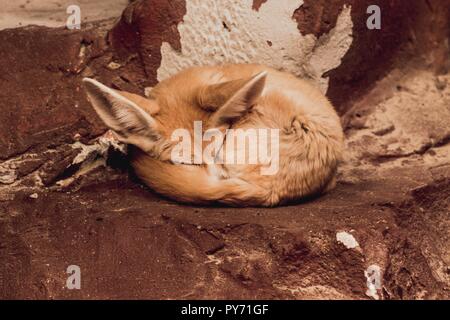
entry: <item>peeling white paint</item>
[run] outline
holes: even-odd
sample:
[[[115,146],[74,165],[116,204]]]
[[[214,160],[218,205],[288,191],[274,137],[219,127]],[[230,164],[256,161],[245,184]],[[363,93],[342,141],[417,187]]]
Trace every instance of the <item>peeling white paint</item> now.
[[[367,286],[368,290],[366,291],[366,295],[376,300],[379,300],[380,298],[378,294],[378,290],[381,290],[382,286],[381,279],[381,270],[380,266],[374,264],[374,265],[369,266],[365,272],[365,276],[367,280]]]
[[[339,232],[336,234],[336,238],[338,242],[343,244],[346,248],[350,249],[354,249],[359,247],[359,244],[352,234],[345,232]]]
[[[17,157],[9,159],[0,163],[0,184],[11,185],[16,182],[18,178],[18,174],[17,169],[20,165],[22,163],[26,161],[31,159],[37,155],[33,154],[28,154],[26,155],[21,155]]]
[[[75,173],[71,176],[65,179],[57,181],[56,185],[60,187],[66,187],[70,185],[75,181],[81,176],[85,175],[95,169],[99,167],[101,167],[105,165],[105,159],[101,158],[90,161],[86,161],[88,162],[82,164],[81,168]]]
[[[15,169],[8,167],[7,166],[2,164],[1,166],[0,164],[0,183],[3,184],[9,184],[7,185],[14,183],[15,180],[16,182],[17,177],[17,173]]]
[[[99,167],[107,165],[106,164],[109,148],[111,147],[125,154],[126,152],[126,145],[122,143],[117,139],[112,131],[108,131],[102,136],[92,145],[86,145],[80,142],[76,142],[70,146],[75,149],[81,149],[78,155],[72,160],[72,165],[80,164],[79,170],[71,176],[63,180],[58,181],[56,184],[61,187],[65,187],[70,185],[74,181],[81,176],[86,174]]]
[[[44,184],[40,175],[42,170],[38,169],[26,175],[26,178],[33,182],[33,186],[27,185],[21,185],[23,177],[18,178],[18,170],[24,162],[32,161],[34,159],[45,159],[58,151],[53,150],[49,150],[40,155],[36,154],[27,154],[12,158],[0,163],[0,201],[11,199],[18,190],[32,190],[44,187]],[[57,182],[57,185],[64,186],[68,185],[80,176],[85,174],[100,166],[105,166],[109,148],[112,147],[116,150],[126,154],[126,145],[118,141],[110,131],[98,139],[93,145],[85,145],[78,141],[72,144],[70,147],[81,150],[72,161],[72,165],[76,164],[80,164],[80,169],[72,176],[64,180]],[[33,193],[29,196],[33,198],[38,195]]]
[[[90,157],[95,154],[102,154],[106,152],[106,150],[104,150],[96,144],[92,145],[86,145],[80,142],[76,142],[70,146],[74,149],[79,149],[81,150],[75,158],[73,159],[72,164],[73,165],[81,163],[85,161]]]
[[[72,165],[82,163],[86,161],[91,157],[95,156],[106,157],[108,149],[111,147],[122,152],[122,153],[126,153],[126,146],[118,141],[114,136],[112,132],[108,131],[107,133],[100,137],[96,143],[91,145],[86,145],[80,142],[76,142],[72,144],[72,148],[77,149],[81,149],[80,153],[72,160]]]
[[[213,65],[225,63],[262,63],[278,69],[290,72],[300,77],[310,78],[316,81],[324,92],[328,87],[328,79],[322,77],[324,73],[340,65],[341,60],[348,50],[352,42],[352,31],[353,25],[350,14],[351,8],[346,6],[338,18],[335,28],[318,39],[313,35],[302,35],[298,29],[296,21],[292,18],[294,11],[303,5],[303,0],[270,0],[263,4],[258,12],[252,9],[253,0],[217,0],[213,1],[195,0],[187,0],[187,13],[178,27],[181,37],[181,53],[175,50],[167,43],[163,43],[161,48],[162,58],[161,65],[158,71],[158,81],[163,80],[185,68],[195,65]]]
[[[14,199],[16,193],[21,190],[26,190],[30,191],[38,188],[42,188],[44,185],[41,178],[39,176],[39,171],[37,170],[26,176],[31,179],[29,180],[34,182],[33,186],[27,185],[21,185],[22,180],[18,178],[17,171],[17,167],[19,167],[21,163],[29,160],[38,156],[35,154],[28,154],[26,155],[22,155],[18,157],[10,159],[0,164],[0,201],[8,201]],[[6,168],[8,170],[2,173],[8,172],[10,173],[3,176],[1,171]],[[51,153],[54,151],[47,151],[47,153]],[[9,183],[2,183],[7,182]]]
[[[342,12],[339,16],[335,27],[327,34],[325,34],[318,39],[315,50],[311,53],[311,57],[309,61],[306,65],[309,74],[312,74],[314,79],[318,80],[320,87],[324,93],[328,89],[329,79],[328,77],[322,77],[325,73],[338,67],[341,63],[342,59],[349,49],[353,41],[352,33],[353,25],[351,17],[351,7],[345,6]]]

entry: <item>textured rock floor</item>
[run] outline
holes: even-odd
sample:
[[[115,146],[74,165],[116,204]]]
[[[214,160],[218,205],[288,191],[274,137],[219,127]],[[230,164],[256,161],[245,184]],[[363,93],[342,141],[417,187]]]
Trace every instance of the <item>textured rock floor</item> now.
[[[25,193],[16,195],[13,200],[1,203],[0,229],[1,291],[2,298],[254,298],[342,298],[365,299],[367,290],[365,272],[372,265],[378,265],[383,272],[383,289],[378,294],[384,298],[448,298],[449,269],[448,260],[450,183],[448,178],[432,182],[430,174],[420,168],[387,171],[386,178],[367,179],[364,183],[340,183],[335,191],[321,198],[300,205],[268,209],[239,209],[215,207],[193,207],[181,206],[159,198],[123,175],[105,179],[103,169],[91,174],[80,189],[65,192],[51,191],[39,192],[32,196]],[[65,286],[67,265],[79,265],[82,273],[82,290],[68,290]],[[358,243],[357,248],[348,248],[336,239],[339,232],[351,234]],[[416,177],[413,182],[408,176],[413,170]]]

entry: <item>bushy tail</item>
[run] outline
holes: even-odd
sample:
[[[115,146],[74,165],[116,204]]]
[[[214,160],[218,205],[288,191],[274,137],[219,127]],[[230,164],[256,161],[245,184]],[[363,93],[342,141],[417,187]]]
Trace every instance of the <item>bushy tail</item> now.
[[[234,206],[268,206],[267,201],[267,192],[263,189],[240,179],[220,179],[214,176],[209,175],[206,167],[193,165],[177,165],[157,160],[147,155],[141,153],[139,156],[135,156],[132,162],[136,173],[148,186],[158,193],[180,202],[196,204],[209,204],[216,202]]]

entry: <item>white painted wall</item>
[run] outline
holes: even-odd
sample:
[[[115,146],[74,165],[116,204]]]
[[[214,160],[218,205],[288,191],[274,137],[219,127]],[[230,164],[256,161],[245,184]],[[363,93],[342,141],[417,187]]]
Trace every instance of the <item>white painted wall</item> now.
[[[339,17],[335,28],[318,39],[312,35],[302,36],[297,27],[297,22],[292,18],[294,11],[303,4],[303,0],[269,0],[257,11],[252,9],[253,0],[187,0],[187,13],[183,21],[178,27],[181,36],[182,52],[177,52],[167,43],[162,43],[162,62],[158,72],[158,80],[162,80],[189,66],[231,62],[244,63],[248,62],[261,63],[305,77],[314,79],[325,92],[328,87],[328,79],[321,77],[324,73],[339,66],[342,58],[348,50],[352,42],[352,32],[351,7],[346,7]],[[224,28],[223,23],[227,25],[229,29]]]

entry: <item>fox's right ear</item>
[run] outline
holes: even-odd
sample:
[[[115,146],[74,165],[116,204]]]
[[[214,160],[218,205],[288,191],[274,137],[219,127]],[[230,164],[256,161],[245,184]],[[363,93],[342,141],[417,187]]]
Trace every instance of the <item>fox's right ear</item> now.
[[[251,109],[251,108],[261,96],[263,92],[268,74],[267,71],[263,71],[249,78],[234,80],[222,83],[207,86],[200,88],[197,99],[200,105],[211,111],[215,111],[210,121],[212,127],[217,127],[226,126],[232,123]]]
[[[136,145],[145,151],[149,151],[153,146],[151,142],[158,139],[157,126],[155,119],[150,114],[129,98],[132,94],[123,94],[106,86],[95,80],[88,78],[84,78],[83,80],[88,97],[95,110],[104,123],[118,135],[120,140],[124,142]]]

